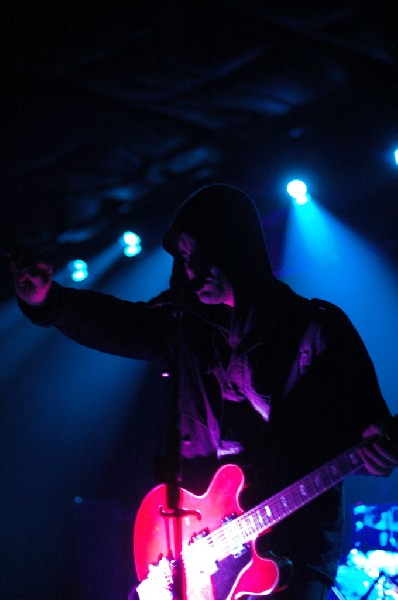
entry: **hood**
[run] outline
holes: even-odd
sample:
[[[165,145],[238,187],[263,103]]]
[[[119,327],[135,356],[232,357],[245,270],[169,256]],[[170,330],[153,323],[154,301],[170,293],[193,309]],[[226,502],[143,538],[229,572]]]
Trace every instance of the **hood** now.
[[[273,276],[260,218],[254,202],[242,191],[232,186],[224,184],[214,184],[200,188],[181,205],[163,239],[163,247],[175,258],[171,283],[172,288],[182,287],[187,280],[182,262],[176,252],[176,246],[181,233],[187,233],[192,236],[211,261],[232,283],[236,300],[243,297],[252,298],[264,286],[268,286]]]

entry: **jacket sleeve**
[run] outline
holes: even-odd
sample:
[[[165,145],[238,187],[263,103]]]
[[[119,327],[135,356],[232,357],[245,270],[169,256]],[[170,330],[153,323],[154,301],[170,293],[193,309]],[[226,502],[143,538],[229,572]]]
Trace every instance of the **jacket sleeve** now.
[[[324,301],[318,309],[318,329],[315,343],[317,355],[313,362],[313,377],[323,417],[327,415],[326,421],[330,426],[329,434],[344,449],[360,441],[362,433],[371,423],[387,422],[392,418],[380,388],[374,365],[362,339],[350,320],[341,309]]]
[[[382,394],[373,363],[361,338],[354,326],[342,310],[331,304],[319,301],[314,303],[315,313],[303,337],[290,374],[287,390],[278,411],[276,429],[280,446],[285,448],[285,452],[291,452],[293,447],[297,462],[292,468],[296,468],[297,463],[302,463],[304,474],[335,457],[361,441],[363,431],[372,423],[388,423],[392,417]]]
[[[32,306],[20,300],[18,302],[22,311],[34,324],[45,327],[54,327],[69,338],[82,345],[107,353],[130,358],[146,360],[169,360],[172,352],[173,323],[170,307],[151,308],[147,302],[131,302],[119,299],[114,296],[93,291],[80,290],[64,287],[54,282],[46,302],[39,306]]]

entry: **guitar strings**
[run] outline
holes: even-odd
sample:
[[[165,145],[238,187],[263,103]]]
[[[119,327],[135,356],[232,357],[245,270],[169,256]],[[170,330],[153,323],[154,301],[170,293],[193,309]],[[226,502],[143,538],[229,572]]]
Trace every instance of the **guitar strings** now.
[[[291,514],[342,480],[346,473],[357,471],[362,465],[362,461],[354,448],[295,483],[289,486],[281,493],[277,494],[261,504],[240,515],[233,520],[223,524],[215,530],[199,540],[205,544],[208,548],[212,548],[217,556],[217,560],[227,557],[244,544],[255,540],[258,535],[264,532],[282,519]]]

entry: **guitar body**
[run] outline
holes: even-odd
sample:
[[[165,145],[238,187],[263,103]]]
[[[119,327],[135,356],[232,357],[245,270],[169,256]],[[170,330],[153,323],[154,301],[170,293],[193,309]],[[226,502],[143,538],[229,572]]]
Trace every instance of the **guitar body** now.
[[[180,490],[180,517],[175,516],[167,507],[167,485],[159,485],[146,495],[137,513],[134,531],[134,556],[137,575],[140,581],[148,576],[149,565],[157,563],[163,557],[174,558],[182,556],[183,600],[235,600],[247,594],[255,595],[268,594],[275,590],[284,588],[286,567],[290,566],[289,561],[271,556],[264,558],[259,556],[252,541],[243,544],[237,541],[232,553],[220,553],[215,549],[223,547],[223,523],[244,513],[239,504],[239,496],[244,484],[244,477],[240,468],[234,465],[226,465],[218,470],[205,494],[199,497],[183,489]],[[209,533],[219,530],[211,544],[207,541]],[[230,538],[227,547],[232,547]]]
[[[154,488],[145,498],[137,514],[134,535],[134,551],[137,574],[142,586],[150,592],[145,595],[145,600],[160,596],[156,591],[162,587],[168,600],[171,596],[170,585],[177,593],[171,595],[178,600],[236,600],[247,595],[266,595],[285,588],[292,571],[290,561],[270,555],[265,558],[258,555],[255,548],[255,540],[290,515],[342,481],[348,474],[356,472],[364,465],[360,449],[370,443],[375,438],[367,438],[358,445],[346,451],[276,494],[244,513],[239,504],[239,496],[244,484],[243,472],[235,465],[225,465],[217,471],[206,493],[202,496],[196,496],[184,489],[180,489],[180,500],[176,511],[168,510],[168,489],[165,484]],[[398,422],[396,416],[388,432],[389,445],[398,438],[397,426]],[[153,581],[151,565],[156,565],[155,573],[163,573],[162,584],[151,588]]]

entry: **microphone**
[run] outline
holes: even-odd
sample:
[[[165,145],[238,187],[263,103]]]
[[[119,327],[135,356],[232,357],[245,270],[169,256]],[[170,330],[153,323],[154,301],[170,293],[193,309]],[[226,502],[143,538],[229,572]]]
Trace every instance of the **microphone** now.
[[[187,282],[183,287],[183,292],[186,291],[194,292],[199,290],[203,287],[205,283],[207,278],[206,275],[197,275],[192,279]]]
[[[193,298],[196,291],[202,288],[206,280],[206,276],[198,276],[193,279],[186,281],[182,286],[172,288],[163,292],[149,302],[150,308],[155,308],[165,306],[174,306],[177,304]]]

